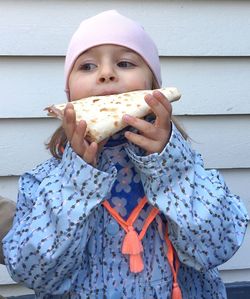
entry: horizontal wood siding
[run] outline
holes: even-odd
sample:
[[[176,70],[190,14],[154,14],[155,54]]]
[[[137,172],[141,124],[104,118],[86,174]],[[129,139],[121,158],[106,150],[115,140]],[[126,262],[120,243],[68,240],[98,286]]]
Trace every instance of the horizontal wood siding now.
[[[177,117],[180,123],[189,134],[192,139],[193,148],[202,153],[207,168],[245,168],[250,169],[250,163],[249,155],[250,149],[250,124],[249,117],[245,115],[240,117],[236,116],[232,116],[228,117],[224,116],[189,116]],[[28,169],[32,168],[40,162],[49,157],[48,153],[45,149],[45,145],[52,133],[60,124],[60,120],[50,119],[37,119],[4,119],[0,120],[0,135],[3,137],[0,140],[0,156],[5,158],[1,162],[0,175],[4,176],[15,175],[19,175]]]
[[[250,181],[250,93],[249,89],[250,67],[250,1],[208,1],[134,0],[120,1],[84,0],[80,1],[56,0],[39,1],[21,0],[0,0],[0,137],[0,194],[15,200],[17,191],[19,176],[50,156],[44,145],[55,128],[59,125],[59,121],[47,117],[44,108],[50,104],[65,102],[63,67],[64,57],[69,39],[82,19],[107,9],[116,9],[128,16],[139,21],[154,39],[158,46],[162,65],[163,86],[177,86],[182,94],[181,100],[173,105],[174,113],[190,136],[193,148],[201,153],[206,167],[219,169],[232,192],[241,196],[250,214],[250,195],[248,186]],[[243,245],[233,258],[219,268],[225,282],[250,281],[250,261],[249,257],[250,239],[250,228],[249,228]],[[5,267],[0,265],[0,294],[7,296],[33,292],[13,283]]]
[[[250,57],[239,58],[197,57],[183,57],[179,58],[167,57],[162,57],[161,62],[162,66],[163,86],[178,86],[182,94],[182,98],[179,102],[174,104],[175,114],[182,115],[235,115],[250,114],[250,97],[249,88],[250,68]],[[0,57],[0,69],[1,101],[0,118],[28,118],[45,117],[46,113],[43,110],[45,107],[54,103],[60,103],[66,101],[66,96],[64,92],[64,82],[63,69],[64,57]]]
[[[12,55],[16,56],[25,55],[33,56],[56,55],[64,55],[68,41],[82,19],[107,9],[116,9],[143,24],[145,28],[155,40],[158,46],[161,56],[249,56],[250,50],[250,21],[249,17],[250,1],[167,1],[131,0],[125,1],[69,1],[34,1],[24,0],[7,1],[1,0],[0,22],[1,34],[0,55]]]

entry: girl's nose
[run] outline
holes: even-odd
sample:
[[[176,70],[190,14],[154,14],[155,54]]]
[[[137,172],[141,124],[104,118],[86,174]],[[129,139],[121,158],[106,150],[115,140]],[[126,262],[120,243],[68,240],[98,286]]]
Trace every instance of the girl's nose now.
[[[110,66],[105,66],[100,69],[98,81],[101,83],[109,82],[113,82],[117,80],[117,76],[114,69]]]

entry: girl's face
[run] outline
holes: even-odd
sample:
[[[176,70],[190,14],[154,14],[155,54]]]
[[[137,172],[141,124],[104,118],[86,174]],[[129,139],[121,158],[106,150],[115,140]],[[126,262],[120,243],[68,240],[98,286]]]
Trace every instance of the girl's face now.
[[[123,93],[136,90],[151,89],[153,82],[153,77],[149,68],[140,55],[129,49],[121,46],[113,45],[102,45],[91,48],[78,57],[70,74],[69,81],[70,100],[77,100],[85,97],[103,95]]]

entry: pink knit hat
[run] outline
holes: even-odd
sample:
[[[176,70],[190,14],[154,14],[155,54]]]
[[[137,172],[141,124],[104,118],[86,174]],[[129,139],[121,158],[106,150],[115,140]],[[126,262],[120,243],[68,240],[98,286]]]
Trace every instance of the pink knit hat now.
[[[65,90],[69,98],[69,89],[68,84],[69,76],[76,60],[79,56],[81,54],[92,47],[105,44],[112,44],[126,47],[138,53],[143,58],[150,68],[160,88],[162,83],[159,57],[157,47],[149,35],[145,31],[141,25],[134,21],[120,14],[114,10],[110,10],[101,13],[82,22],[70,41],[66,56],[65,65]]]

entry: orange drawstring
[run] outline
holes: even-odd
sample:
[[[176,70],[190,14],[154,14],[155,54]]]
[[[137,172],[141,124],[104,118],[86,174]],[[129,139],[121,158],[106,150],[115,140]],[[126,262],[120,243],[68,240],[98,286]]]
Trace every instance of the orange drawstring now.
[[[122,251],[123,254],[138,254],[142,252],[143,252],[143,248],[142,243],[137,232],[135,231],[133,226],[129,226],[128,228],[128,232],[127,232],[123,242]]]
[[[143,271],[144,267],[143,260],[141,254],[143,251],[143,246],[141,241],[144,236],[146,232],[148,227],[155,218],[159,211],[158,209],[154,207],[146,219],[142,229],[139,235],[134,229],[133,224],[142,209],[147,202],[146,196],[144,196],[137,206],[133,210],[127,221],[126,221],[118,214],[116,210],[111,207],[107,200],[103,201],[103,205],[110,213],[122,227],[126,232],[123,243],[122,248],[122,254],[128,254],[130,258],[130,272],[137,273]],[[182,294],[177,280],[177,276],[180,264],[178,257],[170,240],[168,236],[168,228],[166,223],[166,230],[165,239],[168,249],[167,256],[173,277],[173,282],[171,299],[182,299]],[[60,147],[61,152],[64,153],[64,147]]]
[[[141,255],[143,251],[142,240],[146,232],[149,225],[154,219],[158,213],[158,209],[154,208],[151,211],[146,220],[142,230],[139,235],[135,230],[133,226],[134,221],[136,220],[140,212],[144,206],[148,202],[145,196],[132,212],[129,217],[127,221],[126,221],[119,215],[115,209],[113,209],[107,201],[104,201],[103,204],[105,207],[116,220],[123,228],[125,230],[126,234],[123,241],[122,250],[122,254],[129,254],[130,271],[134,273],[140,272],[144,269],[144,265],[143,260]]]
[[[127,232],[123,241],[122,249],[122,253],[124,254],[128,254],[130,257],[130,268],[131,272],[138,273],[136,272],[141,272],[144,268],[143,259],[142,261],[141,253],[143,252],[143,248],[142,243],[137,232],[135,231],[133,226],[129,226],[128,228],[128,232]]]
[[[178,283],[177,277],[180,264],[178,257],[170,240],[168,234],[168,227],[166,223],[166,228],[165,239],[167,246],[168,251],[167,252],[167,257],[169,262],[173,277],[172,297],[172,299],[182,299],[182,295],[181,290]]]
[[[139,235],[134,229],[133,224],[136,219],[143,208],[147,201],[146,197],[144,197],[132,212],[126,222],[115,209],[111,207],[106,199],[103,203],[104,206],[114,218],[121,226],[125,230],[126,234],[123,241],[122,248],[122,254],[129,254],[130,271],[134,273],[140,272],[144,269],[144,265],[143,260],[141,255],[143,251],[143,246],[141,241],[146,233],[148,227],[155,218],[159,211],[155,206],[151,211],[146,219],[142,229]],[[173,283],[171,299],[182,299],[182,295],[181,290],[178,284],[177,277],[179,267],[180,263],[178,257],[170,240],[168,236],[168,228],[166,224],[166,230],[165,239],[168,249],[167,256],[173,277]]]
[[[172,292],[172,294],[171,299],[182,299],[182,295],[181,290],[178,284],[179,283],[173,283]]]

